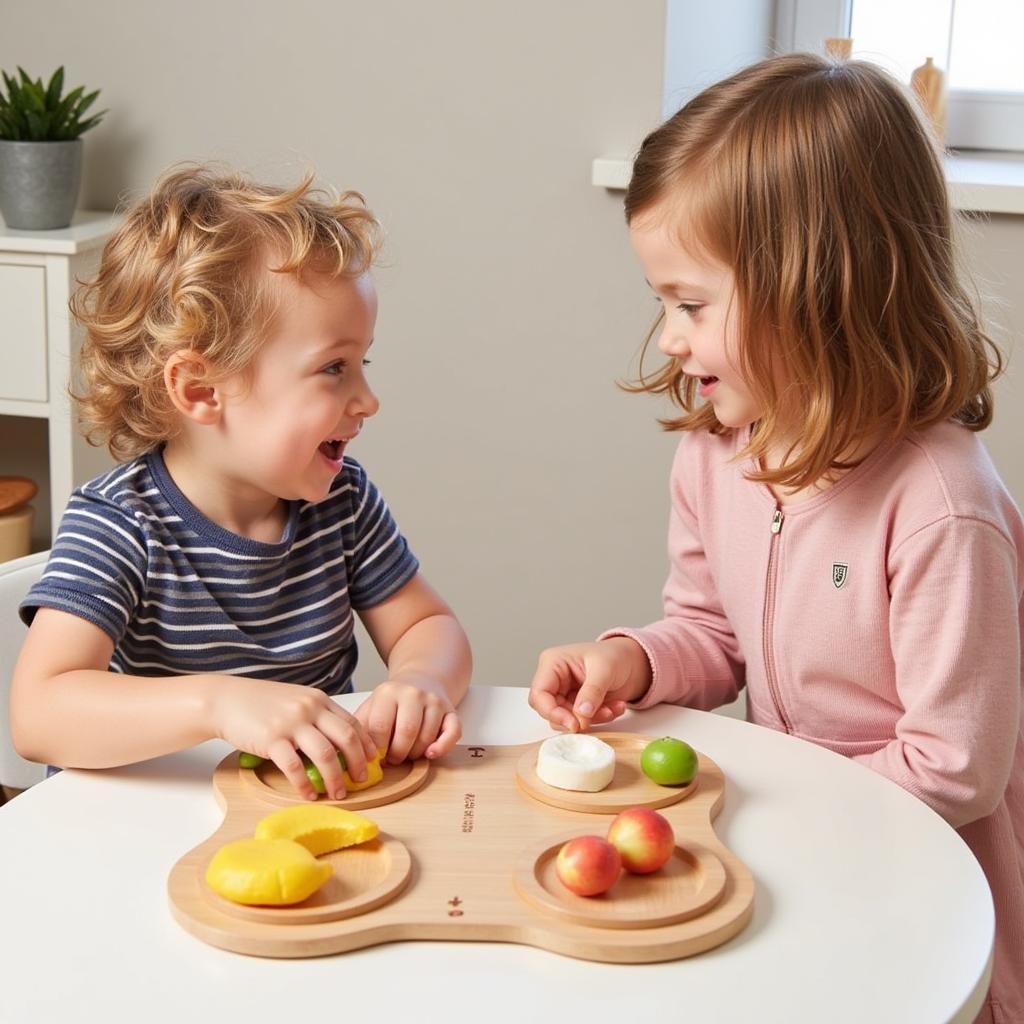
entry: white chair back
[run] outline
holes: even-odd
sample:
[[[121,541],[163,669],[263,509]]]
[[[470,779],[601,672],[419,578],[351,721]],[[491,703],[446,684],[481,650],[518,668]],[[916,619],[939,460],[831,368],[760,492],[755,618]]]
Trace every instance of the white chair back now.
[[[46,766],[24,760],[15,752],[11,740],[9,722],[9,705],[11,682],[15,663],[27,630],[17,615],[18,605],[42,573],[49,555],[49,550],[24,557],[0,563],[0,783],[10,788],[25,789],[46,777]]]

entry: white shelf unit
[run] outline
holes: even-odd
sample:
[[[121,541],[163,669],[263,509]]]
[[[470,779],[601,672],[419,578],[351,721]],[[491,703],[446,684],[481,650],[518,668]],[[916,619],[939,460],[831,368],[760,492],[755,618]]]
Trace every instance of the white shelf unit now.
[[[109,212],[77,212],[70,228],[47,231],[26,231],[7,228],[0,220],[0,475],[6,472],[4,455],[9,451],[11,431],[4,429],[4,417],[26,417],[46,420],[47,427],[51,538],[55,532],[72,489],[112,465],[106,450],[93,448],[81,437],[68,391],[71,370],[81,342],[81,330],[72,320],[67,304],[79,281],[94,275],[103,246],[118,224],[118,216]]]

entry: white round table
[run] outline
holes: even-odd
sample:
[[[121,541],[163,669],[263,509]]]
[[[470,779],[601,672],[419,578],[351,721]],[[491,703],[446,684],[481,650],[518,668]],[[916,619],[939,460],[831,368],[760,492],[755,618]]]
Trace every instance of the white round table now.
[[[725,805],[715,824],[718,836],[752,871],[756,885],[754,917],[744,931],[722,946],[687,959],[650,965],[609,965],[505,943],[402,942],[309,960],[256,959],[207,946],[173,921],[165,894],[168,872],[181,855],[214,833],[222,818],[210,785],[211,771],[230,748],[218,741],[139,765],[104,771],[64,771],[0,808],[0,1021],[205,1022],[312,1024],[316,1021],[471,1021],[475,1023],[562,1021],[822,1024],[971,1022],[988,987],[994,926],[991,896],[979,866],[959,836],[926,806],[870,770],[805,742],[719,715],[663,706],[613,722],[612,729],[682,737],[717,762],[727,778]],[[544,739],[551,731],[528,707],[524,688],[476,686],[461,705],[465,744],[512,744]],[[354,693],[339,700],[351,710],[366,696]]]

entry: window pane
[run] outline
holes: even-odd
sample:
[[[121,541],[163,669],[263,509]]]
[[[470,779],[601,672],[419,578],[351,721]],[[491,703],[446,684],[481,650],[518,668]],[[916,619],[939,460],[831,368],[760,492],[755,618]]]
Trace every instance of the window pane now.
[[[911,72],[930,56],[943,71],[948,68],[949,29],[954,0],[852,0],[850,36],[853,40],[853,57],[877,62],[904,82],[909,82]],[[969,6],[978,0],[961,0],[960,6]],[[995,5],[1000,0],[990,0]]]
[[[1024,92],[1024,66],[1020,54],[1021,40],[1024,35],[1024,4],[1019,0],[961,0],[955,6],[952,51],[949,67],[949,87],[955,89]]]

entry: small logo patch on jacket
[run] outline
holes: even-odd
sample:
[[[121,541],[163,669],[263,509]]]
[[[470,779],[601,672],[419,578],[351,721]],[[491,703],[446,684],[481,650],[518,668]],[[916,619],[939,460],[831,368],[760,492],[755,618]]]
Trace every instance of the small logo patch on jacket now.
[[[835,562],[832,566],[832,580],[833,584],[836,589],[843,587],[848,577],[848,564]]]

